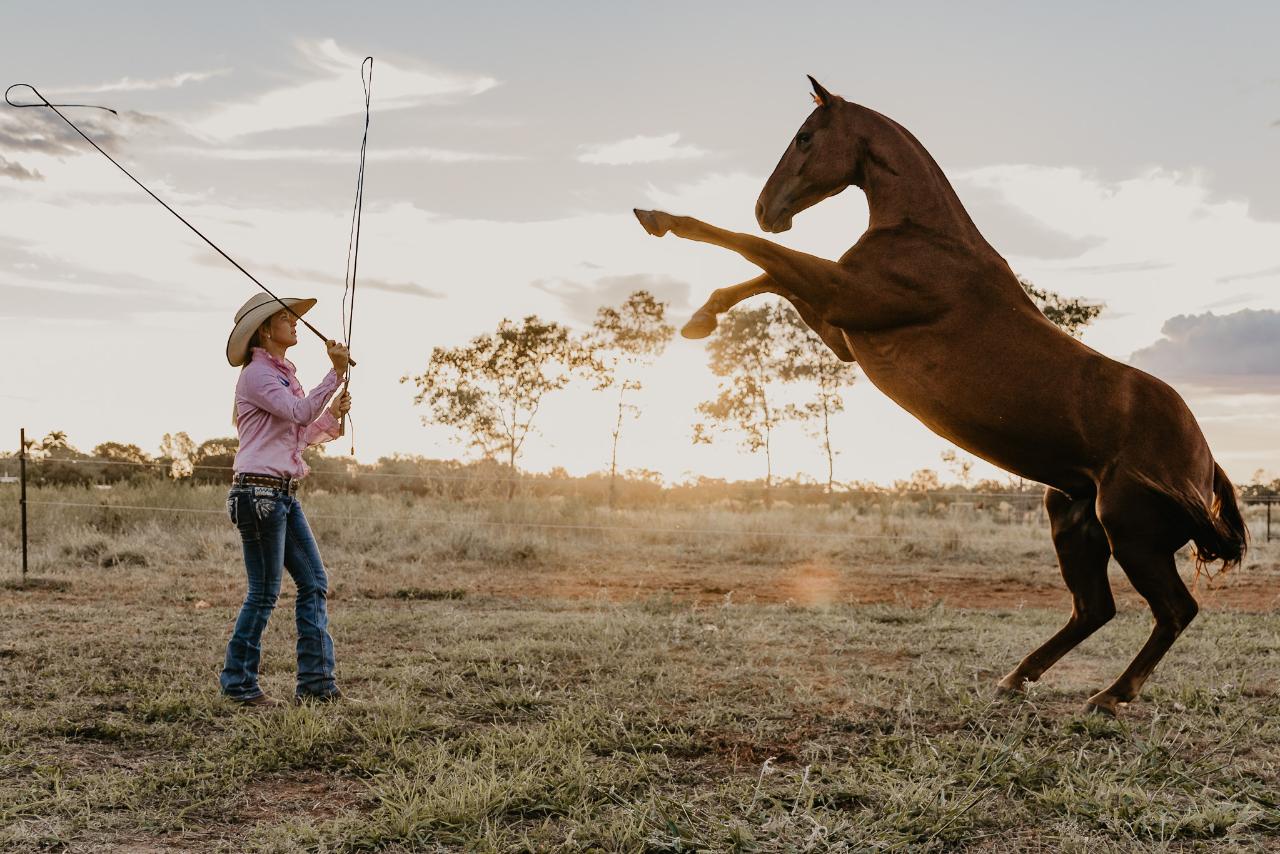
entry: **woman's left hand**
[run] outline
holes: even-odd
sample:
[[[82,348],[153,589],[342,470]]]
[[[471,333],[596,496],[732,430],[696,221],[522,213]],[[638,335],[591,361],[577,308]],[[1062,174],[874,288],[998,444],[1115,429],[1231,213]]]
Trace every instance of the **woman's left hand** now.
[[[351,408],[351,396],[348,391],[344,390],[334,398],[329,407],[330,413],[336,418],[341,420]]]

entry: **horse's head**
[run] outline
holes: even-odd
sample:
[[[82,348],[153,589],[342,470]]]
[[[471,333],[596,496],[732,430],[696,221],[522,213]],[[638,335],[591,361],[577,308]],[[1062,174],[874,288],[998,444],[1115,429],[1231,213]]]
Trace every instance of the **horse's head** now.
[[[810,76],[817,106],[798,130],[763,189],[756,206],[756,217],[761,228],[767,232],[780,233],[789,230],[796,214],[829,197],[842,191],[852,183],[857,166],[858,145],[854,135],[847,132],[845,112],[853,106],[840,97],[831,94]]]

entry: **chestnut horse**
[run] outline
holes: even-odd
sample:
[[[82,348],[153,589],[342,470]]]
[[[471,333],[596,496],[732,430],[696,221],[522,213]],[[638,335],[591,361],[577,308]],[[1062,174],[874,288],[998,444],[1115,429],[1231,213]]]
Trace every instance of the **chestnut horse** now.
[[[1234,491],[1182,397],[1163,381],[1088,348],[1046,319],[1023,290],[1007,263],[982,237],[939,166],[914,136],[892,119],[829,93],[810,77],[817,106],[792,139],[756,203],[756,218],[764,232],[786,232],[796,214],[854,184],[868,197],[869,228],[837,262],[793,250],[756,236],[730,232],[688,217],[637,209],[636,216],[649,234],[678,236],[731,249],[764,271],[756,279],[716,291],[682,331],[688,338],[706,337],[716,326],[716,316],[752,294],[771,293],[786,297],[840,359],[858,362],[873,384],[940,436],[999,467],[1047,486],[1044,500],[1061,573],[1074,601],[1065,626],[998,682],[999,693],[1018,692],[1113,617],[1116,611],[1106,571],[1112,555],[1153,611],[1155,627],[1136,657],[1111,686],[1089,698],[1086,709],[1109,714],[1135,697],[1154,668],[1199,609],[1176,569],[1175,552],[1192,540],[1200,563],[1222,560],[1226,569],[1242,561],[1248,537]]]

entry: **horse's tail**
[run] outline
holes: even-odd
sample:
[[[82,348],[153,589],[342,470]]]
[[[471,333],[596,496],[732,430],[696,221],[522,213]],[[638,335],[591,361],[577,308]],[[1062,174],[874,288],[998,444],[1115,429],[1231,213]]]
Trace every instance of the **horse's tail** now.
[[[1226,572],[1241,563],[1248,546],[1248,530],[1238,504],[1235,488],[1221,466],[1214,463],[1213,498],[1208,506],[1197,496],[1196,500],[1184,504],[1191,517],[1195,530],[1192,536],[1196,551],[1197,574],[1207,565],[1219,561],[1223,562],[1222,572]]]
[[[1188,486],[1182,489],[1172,488],[1153,479],[1141,478],[1150,488],[1166,497],[1182,510],[1191,525],[1190,538],[1194,544],[1197,576],[1210,564],[1220,561],[1224,564],[1220,572],[1226,572],[1240,564],[1248,548],[1248,530],[1240,510],[1234,486],[1219,464],[1215,463],[1211,499],[1207,502],[1198,490]]]

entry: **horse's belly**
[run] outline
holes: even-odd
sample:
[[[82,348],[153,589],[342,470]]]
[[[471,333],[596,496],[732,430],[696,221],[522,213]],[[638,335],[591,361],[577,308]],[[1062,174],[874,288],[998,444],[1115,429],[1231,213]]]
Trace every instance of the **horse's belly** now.
[[[1083,439],[1079,415],[1064,398],[1062,389],[1052,376],[1042,376],[1006,359],[971,359],[961,352],[946,353],[947,358],[918,358],[919,351],[909,354],[898,346],[868,347],[864,345],[854,349],[865,375],[873,384],[937,435],[998,467],[1033,480],[1054,484],[1078,480],[1083,472],[1093,468],[1093,461]]]

